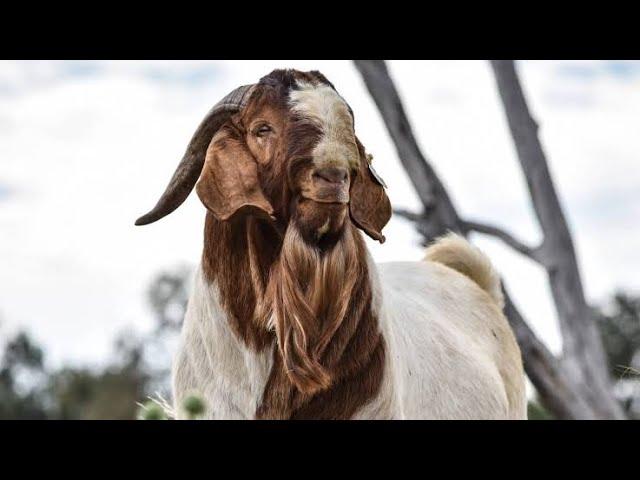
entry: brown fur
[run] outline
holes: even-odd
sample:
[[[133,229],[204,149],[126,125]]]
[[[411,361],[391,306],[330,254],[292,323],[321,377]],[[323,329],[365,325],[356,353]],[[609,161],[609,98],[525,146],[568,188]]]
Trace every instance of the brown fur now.
[[[360,155],[360,162],[359,169],[354,178],[351,190],[350,214],[353,221],[359,227],[373,239],[384,243],[385,239],[381,232],[383,227],[387,224],[391,217],[392,213],[391,205],[382,185],[378,181],[369,170],[369,163],[371,160],[367,156],[363,145],[357,139],[357,144]]]
[[[261,80],[244,111],[233,117],[217,136],[209,148],[198,192],[208,209],[202,262],[205,278],[217,286],[232,329],[250,349],[261,351],[275,344],[274,363],[256,418],[348,418],[377,394],[383,375],[385,347],[372,306],[372,293],[366,259],[366,246],[355,225],[376,237],[388,219],[388,200],[378,184],[374,183],[364,163],[353,174],[356,198],[351,198],[351,206],[338,203],[319,203],[301,194],[313,166],[310,154],[322,133],[314,122],[288,112],[285,99],[296,79],[329,82],[316,72],[276,71]],[[252,134],[265,120],[272,126],[272,133],[262,136]],[[366,162],[363,147],[358,143],[362,163]]]
[[[270,266],[275,259],[278,252],[278,243],[274,233],[268,226],[248,221],[247,217],[225,222],[217,220],[211,213],[207,213],[205,222],[204,245],[202,260],[203,273],[206,280],[216,285],[219,291],[222,305],[228,315],[228,319],[233,330],[245,343],[250,348],[260,351],[271,344],[274,339],[273,334],[254,322],[254,313],[257,299],[254,284],[258,281],[266,283]],[[250,245],[260,241],[260,254],[251,256]],[[260,280],[253,280],[257,274]]]
[[[249,151],[237,128],[231,125],[225,125],[214,138],[207,151],[204,168],[200,179],[196,186],[198,196],[206,207],[220,220],[226,220],[236,214],[239,210],[261,216],[272,217],[274,212],[272,206],[263,193],[258,176],[258,165]]]
[[[274,365],[256,416],[263,419],[312,418],[347,419],[376,395],[382,379],[385,349],[371,302],[372,294],[368,273],[364,241],[354,227],[348,226],[344,233],[347,238],[336,243],[330,252],[322,255],[295,235],[295,226],[285,239],[283,249],[289,252],[279,256],[277,234],[265,224],[249,218],[234,222],[220,222],[208,213],[205,228],[205,246],[202,262],[205,278],[217,286],[232,329],[250,348],[260,351],[276,342],[278,346],[274,351]],[[271,310],[272,304],[277,327],[275,334],[267,325]],[[305,323],[298,325],[291,320],[295,314]]]
[[[295,225],[287,231],[282,252],[273,271],[265,300],[267,318],[272,313],[275,318],[278,347],[274,360],[274,368],[269,379],[257,417],[268,419],[301,418],[347,419],[377,393],[383,376],[384,356],[384,343],[378,328],[378,321],[372,310],[372,293],[368,275],[365,245],[359,233],[350,225],[345,228],[342,236],[331,249],[323,254],[300,238]]]

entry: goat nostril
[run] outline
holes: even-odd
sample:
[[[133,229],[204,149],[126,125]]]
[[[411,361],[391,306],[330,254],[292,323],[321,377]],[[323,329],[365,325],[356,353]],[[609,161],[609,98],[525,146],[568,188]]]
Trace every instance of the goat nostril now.
[[[348,172],[346,169],[335,167],[324,167],[316,170],[313,175],[322,179],[330,183],[342,183],[347,181],[348,177]]]

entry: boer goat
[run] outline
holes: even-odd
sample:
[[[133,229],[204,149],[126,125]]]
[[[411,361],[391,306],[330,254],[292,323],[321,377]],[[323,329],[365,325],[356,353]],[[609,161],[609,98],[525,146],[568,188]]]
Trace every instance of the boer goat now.
[[[137,225],[149,224],[169,214],[185,200],[194,186],[206,210],[203,251],[183,325],[181,343],[173,365],[173,395],[176,408],[188,394],[199,394],[206,402],[208,419],[517,419],[526,418],[525,384],[520,352],[503,312],[500,279],[485,256],[459,236],[447,235],[427,249],[425,261],[374,264],[359,230],[383,243],[382,229],[392,216],[384,184],[371,167],[371,158],[355,135],[353,112],[329,81],[318,71],[275,70],[255,84],[238,88],[213,107],[197,129],[178,168],[154,209],[136,221]]]

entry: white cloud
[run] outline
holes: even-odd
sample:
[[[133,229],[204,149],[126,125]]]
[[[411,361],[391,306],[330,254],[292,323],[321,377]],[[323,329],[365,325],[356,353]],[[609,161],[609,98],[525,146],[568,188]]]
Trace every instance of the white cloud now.
[[[0,231],[4,232],[0,245],[0,310],[9,327],[26,326],[49,347],[55,360],[98,361],[110,352],[113,335],[128,325],[149,329],[153,322],[144,302],[144,292],[154,273],[170,265],[196,262],[200,255],[204,210],[194,194],[176,213],[148,227],[133,227],[133,221],[152,206],[168,181],[195,127],[211,105],[236,86],[254,82],[274,68],[319,69],[331,80],[355,110],[357,135],[375,156],[376,168],[389,185],[389,194],[395,206],[417,209],[420,204],[401,165],[375,106],[354,67],[347,61],[163,62],[93,62],[88,69],[81,64],[0,61],[0,190]],[[588,298],[601,301],[616,287],[640,290],[640,259],[635,252],[640,240],[637,224],[640,211],[640,140],[635,133],[640,109],[640,90],[636,76],[617,77],[605,68],[596,76],[567,74],[567,62],[526,62],[519,64],[526,92],[540,125],[543,142],[575,237]],[[540,236],[487,62],[408,62],[394,61],[389,64],[419,140],[464,216],[501,225],[533,244]],[[478,236],[476,241],[495,260],[523,312],[543,338],[557,350],[559,342],[544,271],[491,239]],[[377,261],[419,259],[419,236],[408,222],[394,218],[385,231],[388,241],[383,245],[368,242]]]

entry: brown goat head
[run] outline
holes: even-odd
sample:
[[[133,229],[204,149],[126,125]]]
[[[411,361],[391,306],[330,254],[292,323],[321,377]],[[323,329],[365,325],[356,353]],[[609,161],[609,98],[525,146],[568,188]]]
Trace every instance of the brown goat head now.
[[[137,220],[136,225],[150,224],[175,210],[186,198],[197,182],[197,193],[206,208],[219,220],[224,221],[238,215],[254,215],[272,222],[283,232],[293,218],[306,242],[314,243],[340,235],[347,217],[370,237],[383,242],[382,229],[391,216],[391,207],[381,182],[371,170],[369,157],[355,135],[352,111],[328,80],[320,72],[302,72],[294,70],[275,70],[255,84],[238,88],[216,105],[198,127],[179,166],[161,198],[152,211]]]
[[[348,337],[345,333],[372,326],[373,317],[367,305],[371,298],[366,265],[366,249],[356,227],[380,242],[384,241],[381,231],[391,217],[391,208],[381,180],[374,174],[364,148],[355,135],[353,113],[329,81],[319,72],[301,72],[293,70],[275,70],[255,84],[236,89],[213,108],[198,128],[177,170],[155,208],[135,223],[140,225],[153,222],[172,212],[184,201],[195,185],[199,197],[214,219],[208,218],[209,225],[217,222],[219,230],[239,232],[246,227],[248,257],[244,257],[239,244],[221,245],[215,258],[209,258],[213,281],[217,281],[223,304],[229,308],[230,316],[246,331],[252,324],[260,333],[253,338],[264,338],[265,332],[275,331],[286,377],[302,395],[308,396],[331,388],[338,372],[337,352],[347,350]],[[241,272],[242,281],[232,281],[229,272]],[[372,335],[371,348],[378,348],[377,335]],[[280,245],[276,240],[265,245],[265,238],[280,238]],[[250,292],[238,293],[238,288],[251,288]],[[236,258],[236,265],[228,264],[230,258]],[[272,234],[266,237],[262,234],[265,230]],[[254,346],[264,343],[256,340]]]

